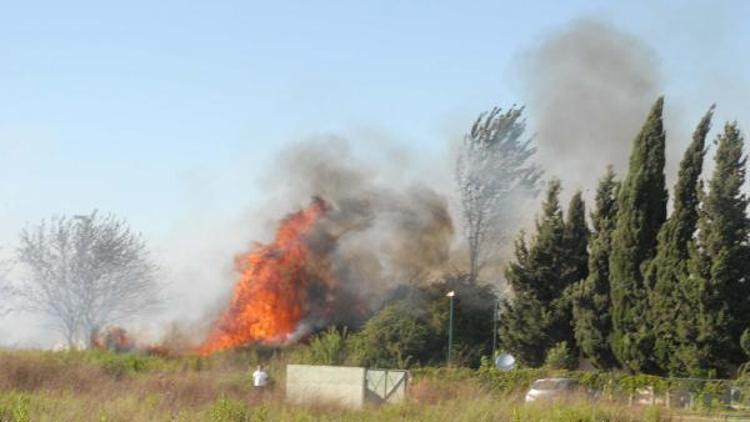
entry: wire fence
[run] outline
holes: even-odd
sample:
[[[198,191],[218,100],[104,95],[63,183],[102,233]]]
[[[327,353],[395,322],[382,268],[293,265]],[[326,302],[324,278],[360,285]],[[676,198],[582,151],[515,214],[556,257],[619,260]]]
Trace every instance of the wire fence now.
[[[631,404],[652,405],[659,405],[673,408],[702,409],[716,409],[721,408],[746,411],[750,411],[750,385],[747,381],[692,378],[669,378],[664,383],[639,387],[630,392],[628,399]]]

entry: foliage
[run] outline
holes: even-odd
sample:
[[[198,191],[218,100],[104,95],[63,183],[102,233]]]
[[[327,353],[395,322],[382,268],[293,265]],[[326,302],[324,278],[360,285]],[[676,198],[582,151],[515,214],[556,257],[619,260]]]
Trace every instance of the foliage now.
[[[746,355],[746,356],[750,357],[750,329],[745,329],[742,334],[740,338],[740,345],[743,351]]]
[[[346,363],[349,358],[351,340],[346,328],[339,330],[334,327],[329,327],[328,329],[312,337],[306,347],[298,347],[292,358],[295,362],[300,363],[316,365],[340,365]]]
[[[431,333],[424,308],[414,307],[408,300],[403,300],[385,307],[366,323],[362,329],[352,340],[353,361],[366,367],[401,368],[407,367],[412,363],[425,357],[425,346],[429,342]]]
[[[446,360],[450,300],[445,293],[454,291],[453,351],[453,364],[477,367],[482,356],[490,354],[492,343],[492,319],[497,298],[490,287],[474,279],[467,272],[447,275],[424,287],[402,288],[393,295],[402,298],[387,305],[378,312],[355,334],[351,336],[350,347],[351,354],[349,362],[365,366],[388,367],[409,367],[413,365],[443,364]]]
[[[447,350],[448,317],[451,300],[445,294],[450,291],[455,291],[453,329],[454,353],[452,357],[452,364],[474,367],[478,367],[482,356],[490,355],[492,350],[493,319],[498,299],[493,288],[467,273],[452,273],[444,276],[422,289],[424,296],[428,302],[428,312],[432,339],[428,346],[432,348],[429,359],[422,360],[422,364],[436,364],[443,363]]]
[[[2,396],[0,396],[0,420],[3,421],[28,422],[31,420],[29,416],[29,405],[31,401],[31,396],[26,394],[10,394],[2,400]]]
[[[461,200],[464,229],[468,244],[469,254],[469,273],[472,278],[477,278],[487,251],[485,245],[489,242],[498,242],[506,227],[514,225],[517,212],[517,203],[528,197],[536,196],[542,172],[541,168],[530,160],[535,153],[530,140],[521,141],[525,128],[525,123],[522,119],[523,108],[513,107],[504,112],[499,108],[495,108],[489,112],[480,114],[465,138],[458,156],[455,176]]]
[[[516,359],[521,364],[534,367],[539,366],[543,363],[546,350],[551,345],[546,334],[550,329],[551,311],[545,308],[544,304],[529,292],[517,292],[511,302],[505,302],[503,313],[500,320],[500,337],[502,346],[508,350]]]
[[[590,232],[586,222],[586,210],[580,189],[572,197],[568,206],[564,230],[563,245],[563,259],[560,276],[564,288],[557,298],[552,302],[552,306],[554,319],[552,327],[557,338],[562,340],[555,347],[562,343],[569,349],[568,353],[571,360],[566,366],[571,368],[577,364],[578,349],[574,333],[573,312],[573,293],[577,285],[588,276],[588,262],[589,256],[588,247]]]
[[[572,292],[573,310],[573,322],[576,341],[583,354],[590,359],[593,365],[601,370],[614,367],[617,363],[611,351],[610,338],[612,328],[610,310],[609,262],[611,252],[611,238],[616,216],[616,201],[618,185],[612,167],[608,165],[606,174],[599,182],[595,199],[596,209],[591,216],[593,231],[589,244],[588,275]]]
[[[727,123],[717,141],[714,172],[704,193],[701,177],[706,141],[713,115],[713,106],[701,119],[680,165],[672,214],[666,219],[667,196],[664,171],[665,135],[662,122],[663,98],[658,98],[633,144],[628,172],[621,185],[615,182],[611,167],[601,181],[596,195],[597,209],[592,215],[593,233],[589,234],[580,192],[572,196],[565,221],[559,202],[560,182],[552,180],[530,241],[521,233],[515,245],[515,255],[505,271],[514,296],[504,303],[500,327],[501,342],[523,365],[541,366],[548,351],[559,342],[566,342],[573,356],[580,350],[596,367],[604,369],[620,366],[635,374],[641,373],[701,377],[728,376],[746,359],[750,335],[743,336],[750,320],[750,296],[744,293],[750,271],[750,221],[747,214],[748,199],[743,190],[746,168],[743,137],[735,123]]]
[[[154,308],[159,302],[160,287],[155,279],[156,269],[142,238],[130,230],[125,222],[112,216],[101,217],[95,211],[91,215],[54,218],[49,222],[44,221],[21,232],[18,259],[29,270],[29,277],[17,287],[16,292],[29,310],[46,314],[65,337],[70,347],[87,344],[99,330],[126,317],[142,314]]]
[[[411,371],[413,376],[420,379],[432,379],[455,384],[475,381],[495,392],[502,394],[525,393],[535,380],[543,378],[561,377],[574,379],[589,390],[593,392],[597,392],[603,397],[619,397],[625,400],[631,394],[645,387],[651,387],[656,394],[663,394],[670,388],[679,388],[688,390],[697,396],[708,393],[717,389],[726,389],[729,383],[725,381],[718,381],[712,382],[704,380],[667,378],[646,374],[630,375],[620,372],[588,371],[574,371],[549,367],[539,368],[520,368],[509,371],[499,371],[488,361],[476,371],[461,369],[439,368],[422,368]]]
[[[227,398],[228,397],[222,397],[210,406],[207,412],[208,420],[212,422],[245,422],[250,420],[248,410],[246,404],[240,401]]]
[[[579,192],[572,198],[567,222],[563,220],[563,213],[559,203],[559,196],[561,188],[559,180],[554,179],[550,182],[540,216],[536,219],[536,234],[527,246],[522,233],[516,243],[515,260],[508,265],[506,277],[513,290],[514,296],[511,301],[506,301],[500,322],[501,342],[521,363],[536,367],[543,363],[547,350],[563,340],[572,348],[575,343],[571,322],[571,308],[567,289],[586,274],[588,229],[585,222],[585,209]]]
[[[744,355],[740,347],[740,338],[750,315],[747,295],[738,293],[745,291],[748,251],[747,239],[750,232],[746,210],[749,201],[743,192],[746,158],[743,154],[743,139],[735,122],[724,126],[724,133],[718,138],[715,165],[708,192],[703,199],[698,220],[698,237],[691,244],[687,275],[682,283],[687,298],[680,305],[682,314],[676,330],[678,347],[676,354],[683,371],[691,375],[706,375],[709,371],[716,370],[723,374],[729,374],[732,366],[744,361]]]
[[[697,226],[700,195],[700,176],[702,171],[706,137],[710,128],[713,111],[712,106],[702,119],[693,134],[693,140],[686,150],[680,166],[677,182],[674,189],[673,212],[659,231],[656,257],[650,262],[646,275],[646,285],[654,287],[649,297],[651,318],[655,340],[654,349],[654,357],[661,372],[676,375],[688,375],[687,371],[678,351],[678,339],[675,333],[675,323],[679,330],[686,316],[681,304],[695,299],[684,296],[685,290],[681,288],[681,281],[687,277],[688,269],[689,245],[692,240]]]
[[[585,204],[583,200],[581,191],[579,189],[572,197],[568,206],[563,239],[565,255],[562,270],[560,276],[566,288],[570,285],[586,278],[588,274],[588,248],[590,233],[586,221],[586,217]]]
[[[565,341],[558,343],[547,351],[547,353],[544,366],[553,369],[574,369],[577,364],[577,359]]]
[[[108,374],[118,378],[131,374],[142,372],[146,369],[147,360],[139,356],[132,354],[117,355],[104,354],[103,353],[99,359],[99,363],[103,370]]]
[[[628,172],[618,193],[616,225],[612,237],[612,252],[610,258],[610,277],[613,332],[612,339],[613,351],[619,362],[630,371],[653,371],[655,367],[652,357],[653,335],[649,326],[647,292],[648,286],[644,284],[643,267],[656,254],[657,234],[666,217],[667,193],[665,187],[664,165],[665,157],[665,136],[662,120],[663,98],[659,98],[653,106],[645,123],[633,143]]]
[[[561,277],[564,265],[565,245],[565,226],[562,209],[559,203],[559,198],[561,187],[559,179],[553,179],[549,184],[541,213],[536,222],[536,233],[528,247],[521,236],[517,242],[516,249],[516,261],[511,263],[506,274],[509,283],[515,293],[526,292],[531,294],[545,304],[550,304],[554,299],[558,298],[566,286]]]

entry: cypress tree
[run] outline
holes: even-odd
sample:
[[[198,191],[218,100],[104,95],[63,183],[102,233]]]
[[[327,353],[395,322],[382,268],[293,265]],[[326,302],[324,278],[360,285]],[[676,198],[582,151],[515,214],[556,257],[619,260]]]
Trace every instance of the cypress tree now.
[[[506,271],[506,277],[514,293],[514,298],[504,305],[503,317],[500,321],[500,333],[503,346],[507,349],[523,363],[530,366],[540,366],[544,361],[546,350],[559,341],[567,340],[564,333],[556,329],[559,325],[556,310],[552,307],[561,296],[566,286],[562,276],[565,258],[565,249],[566,229],[559,198],[561,188],[559,180],[555,179],[549,183],[541,214],[536,221],[536,235],[532,238],[530,246],[526,244],[522,233],[516,243],[514,262],[510,263]]]
[[[586,221],[585,206],[581,192],[577,191],[571,198],[567,212],[564,231],[561,271],[560,275],[562,290],[557,298],[552,303],[550,309],[550,326],[551,336],[557,340],[552,346],[556,346],[559,342],[564,341],[572,356],[577,356],[578,352],[573,327],[573,298],[576,287],[588,274],[588,244],[590,233]]]
[[[651,372],[655,370],[652,357],[653,337],[649,327],[647,291],[648,286],[644,283],[644,266],[655,256],[658,232],[666,217],[667,192],[665,188],[664,166],[665,160],[665,136],[662,119],[663,100],[660,96],[653,106],[645,123],[634,141],[627,175],[618,194],[618,209],[616,226],[612,236],[612,253],[610,257],[610,278],[613,328],[612,343],[613,352],[622,366],[635,372]]]
[[[573,301],[573,315],[575,338],[578,345],[585,356],[589,358],[594,366],[600,369],[607,369],[616,366],[617,362],[611,351],[609,340],[612,328],[610,312],[609,263],[611,251],[611,238],[615,225],[616,209],[616,198],[618,186],[612,166],[608,166],[606,173],[599,183],[596,194],[596,210],[591,216],[593,231],[591,238],[588,262],[588,276],[575,291]]]
[[[543,363],[547,350],[563,340],[569,347],[575,349],[575,342],[571,322],[571,307],[565,290],[587,274],[587,245],[589,233],[585,218],[585,205],[579,192],[572,197],[566,219],[559,204],[560,180],[552,180],[549,185],[541,213],[536,224],[536,234],[528,246],[522,235],[516,243],[515,261],[510,264],[505,275],[516,296],[507,304],[501,320],[501,336],[504,346],[523,363],[532,366],[538,366]]]
[[[679,310],[681,318],[676,321],[677,347],[675,358],[680,370],[691,376],[704,376],[716,373],[727,375],[733,365],[745,361],[740,345],[740,339],[748,319],[746,284],[748,222],[746,211],[748,200],[742,190],[745,180],[746,158],[743,154],[743,138],[735,123],[728,123],[717,141],[717,150],[715,156],[715,167],[699,213],[697,239],[691,244],[687,275],[682,282],[686,297]]]
[[[563,267],[565,248],[565,227],[562,210],[559,201],[561,186],[559,180],[553,179],[548,186],[545,199],[542,205],[542,211],[536,222],[536,234],[532,240],[532,244],[527,247],[523,241],[517,243],[516,254],[516,261],[510,264],[506,273],[506,277],[515,293],[526,292],[532,294],[544,304],[548,305],[560,295],[566,286],[561,277]]]
[[[562,271],[562,275],[563,282],[566,286],[576,283],[585,278],[588,274],[588,244],[590,232],[587,226],[586,219],[585,203],[582,198],[582,193],[578,190],[571,199],[568,208],[565,225],[564,240],[566,257]]]
[[[550,329],[551,311],[529,292],[523,291],[515,293],[512,300],[504,302],[499,331],[501,345],[509,352],[524,366],[539,367],[544,363],[547,349],[553,345],[547,335]]]
[[[712,106],[701,120],[693,134],[692,141],[685,152],[679,168],[678,178],[674,190],[673,209],[672,213],[659,232],[658,238],[657,255],[650,264],[647,273],[648,284],[653,286],[650,299],[651,320],[655,339],[654,348],[654,356],[661,371],[675,375],[685,375],[684,370],[674,361],[676,350],[675,321],[683,316],[680,311],[680,304],[685,301],[680,283],[687,273],[687,262],[689,255],[689,244],[695,234],[698,217],[699,195],[699,179],[702,171],[706,137],[710,129],[714,106]]]

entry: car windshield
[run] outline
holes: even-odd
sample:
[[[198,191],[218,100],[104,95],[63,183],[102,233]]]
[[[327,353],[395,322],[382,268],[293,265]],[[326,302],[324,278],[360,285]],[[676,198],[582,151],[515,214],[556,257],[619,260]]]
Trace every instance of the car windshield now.
[[[563,379],[542,379],[536,381],[532,384],[532,388],[538,390],[552,390],[569,388],[575,384],[575,380]]]

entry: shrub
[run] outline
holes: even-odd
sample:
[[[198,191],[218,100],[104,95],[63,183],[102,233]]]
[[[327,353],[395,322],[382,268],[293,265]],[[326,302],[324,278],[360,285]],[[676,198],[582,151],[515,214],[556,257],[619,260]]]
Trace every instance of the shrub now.
[[[418,361],[424,351],[431,334],[429,328],[424,321],[424,311],[414,306],[407,301],[399,301],[384,308],[366,323],[362,330],[352,338],[352,363],[373,367],[407,367],[413,362]]]
[[[122,378],[124,376],[145,371],[147,367],[147,363],[145,358],[130,354],[119,355],[117,354],[107,354],[102,356],[99,363],[104,372],[118,379]]]
[[[349,349],[350,337],[346,328],[340,331],[333,327],[329,327],[328,329],[312,337],[307,345],[300,345],[293,350],[290,355],[290,361],[297,363],[316,365],[340,365],[345,363],[349,358]]]
[[[567,342],[563,341],[557,344],[547,351],[545,362],[545,367],[553,369],[574,369],[577,365],[577,360],[568,346]]]

